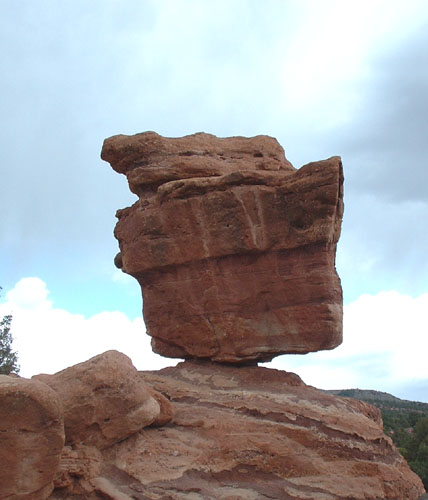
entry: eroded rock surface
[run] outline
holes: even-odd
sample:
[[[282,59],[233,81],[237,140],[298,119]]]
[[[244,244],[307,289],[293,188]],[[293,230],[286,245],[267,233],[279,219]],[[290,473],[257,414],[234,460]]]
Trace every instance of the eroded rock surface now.
[[[121,251],[115,264],[139,280],[144,295],[144,316],[154,351],[168,357],[201,358],[234,363],[271,359],[281,353],[301,353],[334,348],[342,341],[342,293],[339,279],[335,270],[335,251],[340,232],[343,209],[342,194],[342,165],[339,157],[306,165],[297,171],[286,159],[283,150],[275,139],[265,136],[250,138],[237,137],[222,139],[203,133],[176,139],[164,138],[153,132],[130,136],[115,136],[105,141],[101,155],[116,171],[126,174],[132,191],[140,198],[131,208],[118,211],[118,221],[115,232]]]
[[[92,490],[89,481],[100,476],[101,471],[103,464],[103,458],[100,451],[93,446],[77,445],[72,446],[64,446],[61,455],[60,463],[54,478],[54,484],[56,489],[60,491],[66,489],[68,493],[77,494],[83,494]]]
[[[67,500],[108,498],[112,500],[280,500],[417,500],[424,492],[421,481],[409,468],[388,437],[384,435],[379,410],[367,404],[327,394],[304,384],[296,374],[254,366],[232,366],[204,361],[190,361],[156,372],[136,372],[126,356],[111,351],[52,376],[40,376],[55,386],[55,391],[37,379],[32,380],[0,376],[0,497],[15,500]],[[157,410],[149,419],[146,412],[140,411],[149,394],[157,404]],[[66,414],[67,443],[63,448],[64,438],[61,400]],[[113,430],[103,426],[109,418],[114,422]]]
[[[174,410],[173,420],[163,428],[147,427],[125,440],[103,450],[104,463],[98,478],[90,480],[95,493],[110,491],[110,498],[149,500],[162,499],[179,500],[416,500],[425,492],[421,481],[409,468],[388,437],[384,435],[379,410],[367,404],[326,394],[306,385],[294,374],[260,367],[235,367],[199,361],[187,362],[156,372],[141,372],[142,379],[168,398]]]
[[[63,404],[66,444],[83,444],[96,447],[101,449],[127,437],[144,427],[153,423],[160,416],[160,406],[138,374],[130,359],[125,355],[116,351],[108,351],[85,362],[73,366],[53,375],[39,375],[35,378],[43,381],[57,392]]]
[[[41,500],[47,498],[53,489],[54,476],[59,464],[61,452],[64,442],[64,433],[61,404],[57,395],[51,388],[41,382],[12,376],[0,375],[0,498],[11,500]]]

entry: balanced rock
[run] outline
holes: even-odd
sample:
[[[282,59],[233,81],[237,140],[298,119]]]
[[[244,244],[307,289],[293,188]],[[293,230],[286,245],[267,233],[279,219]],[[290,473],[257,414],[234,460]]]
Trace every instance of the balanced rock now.
[[[117,171],[127,175],[130,188],[140,198],[133,206],[119,211],[115,235],[119,242],[121,253],[115,260],[116,264],[139,281],[143,292],[144,318],[154,351],[168,357],[209,359],[222,362],[240,363],[269,360],[282,353],[304,353],[337,347],[342,342],[342,290],[335,268],[335,250],[340,233],[343,210],[342,193],[343,176],[340,157],[308,164],[297,170],[286,159],[282,148],[275,139],[266,136],[221,138],[202,133],[176,139],[164,138],[152,131],[132,136],[116,136],[105,140],[101,156]]]
[[[156,372],[141,372],[148,384],[167,396],[175,410],[171,423],[162,428],[146,427],[126,440],[112,446],[105,455],[103,479],[114,484],[117,494],[140,499],[249,500],[295,499],[302,500],[417,500],[424,492],[422,481],[410,469],[389,438],[384,433],[379,409],[362,402],[333,396],[306,385],[295,374],[256,366],[231,366],[201,361],[186,361],[176,366]]]
[[[160,413],[160,406],[140,376],[129,358],[125,355],[116,351],[108,351],[84,362],[73,366],[53,375],[37,375],[35,378],[44,382],[55,390],[61,399],[64,409],[64,421],[66,444],[83,444],[101,449],[125,438],[156,421]]]
[[[53,480],[60,461],[60,457],[64,442],[64,431],[61,406],[58,396],[50,387],[39,381],[4,375],[0,376],[0,498],[11,500],[39,500],[46,499],[54,488]]]

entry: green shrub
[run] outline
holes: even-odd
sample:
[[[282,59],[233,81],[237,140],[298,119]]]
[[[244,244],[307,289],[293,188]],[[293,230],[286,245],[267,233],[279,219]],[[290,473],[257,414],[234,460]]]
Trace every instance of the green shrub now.
[[[10,328],[12,320],[12,315],[5,315],[0,322],[0,374],[7,375],[11,373],[19,373],[18,357],[17,353],[12,351],[12,336],[10,332]]]

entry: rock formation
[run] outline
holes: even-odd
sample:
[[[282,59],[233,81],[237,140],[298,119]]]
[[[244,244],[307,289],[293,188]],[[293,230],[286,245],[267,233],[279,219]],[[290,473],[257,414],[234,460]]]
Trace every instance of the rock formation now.
[[[103,450],[125,440],[147,426],[158,428],[169,423],[172,418],[172,409],[168,399],[146,384],[127,356],[115,351],[109,351],[53,375],[37,375],[30,380],[12,376],[0,375],[0,481],[0,498],[11,500],[40,500],[77,495],[81,498],[91,498],[92,493],[110,491],[108,479],[100,477],[104,466]],[[55,486],[55,494],[49,496]]]
[[[66,444],[81,443],[102,449],[131,435],[147,425],[153,424],[160,414],[160,406],[156,398],[152,397],[153,391],[143,384],[137,371],[128,357],[115,351],[109,351],[85,362],[66,369],[54,375],[39,375],[34,378],[44,382],[55,390],[60,396],[64,410],[64,420]]]
[[[131,137],[117,136],[106,141],[102,154],[119,172],[126,173],[132,190],[141,198],[133,207],[120,211],[116,233],[122,249],[114,262],[140,281],[144,295],[144,312],[155,350],[165,355],[197,358],[157,372],[137,372],[128,357],[112,350],[53,375],[38,375],[31,380],[0,376],[0,498],[11,500],[161,500],[416,500],[425,492],[421,480],[413,473],[383,430],[379,410],[367,404],[327,394],[304,384],[296,374],[249,365],[284,352],[301,352],[332,348],[341,341],[341,288],[334,266],[335,247],[339,236],[342,212],[342,171],[339,157],[308,165],[295,172],[276,141],[268,137],[220,139],[202,133],[180,139],[165,139],[152,132]]]
[[[64,442],[64,432],[62,410],[58,395],[50,388],[41,382],[24,379],[12,376],[0,375],[0,498],[11,500],[35,500],[47,498],[53,489],[54,477],[60,461],[60,457]]]
[[[374,407],[358,401],[332,396],[305,385],[296,374],[254,366],[236,367],[200,361],[186,361],[174,367],[155,372],[140,372],[144,381],[166,396],[173,406],[174,417],[170,424],[160,429],[146,428],[123,443],[112,446],[106,454],[110,467],[108,474],[117,489],[133,498],[141,499],[244,500],[345,500],[416,499],[424,492],[420,479],[413,474],[388,437],[384,435],[379,411]]]
[[[0,498],[15,500],[67,500],[103,498],[113,500],[372,500],[416,500],[425,492],[421,481],[409,468],[388,437],[384,435],[379,411],[368,404],[331,395],[305,385],[296,374],[254,366],[230,366],[204,361],[187,361],[158,372],[135,372],[126,356],[111,351],[55,375],[38,377],[32,380],[0,376],[0,455],[2,466],[0,473]],[[150,418],[138,409],[141,425],[137,425],[130,390],[135,391],[136,407],[141,404],[141,394],[151,393],[157,402],[157,417],[149,408]],[[64,405],[67,444],[62,448],[64,437],[60,399]],[[110,418],[117,423],[106,431],[102,421]],[[125,376],[113,383],[113,373]],[[41,382],[40,378],[49,382],[56,392]],[[127,414],[133,417],[130,429]],[[82,415],[82,425],[78,425],[78,415]],[[118,420],[121,414],[124,420],[123,426]]]
[[[342,340],[342,296],[340,282],[335,269],[335,251],[340,232],[343,209],[342,194],[343,175],[340,158],[311,163],[297,170],[286,160],[282,148],[275,139],[264,136],[249,138],[238,137],[223,139],[203,133],[176,139],[163,138],[152,131],[132,136],[116,136],[104,141],[102,156],[116,171],[126,174],[130,188],[140,198],[133,206],[117,212],[119,220],[114,231],[122,250],[115,263],[139,281],[144,295],[144,316],[154,351],[169,357],[210,359],[215,361],[239,363],[270,359],[281,353],[303,353],[336,347]]]

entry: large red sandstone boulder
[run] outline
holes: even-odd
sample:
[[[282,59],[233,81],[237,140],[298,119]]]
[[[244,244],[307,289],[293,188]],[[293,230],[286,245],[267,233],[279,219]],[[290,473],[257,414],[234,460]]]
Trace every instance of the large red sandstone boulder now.
[[[0,498],[11,500],[39,500],[46,499],[54,488],[53,481],[60,461],[60,457],[64,442],[64,431],[61,406],[58,396],[50,387],[39,381],[4,375],[0,375]]]
[[[129,358],[125,355],[116,351],[108,351],[84,362],[73,366],[53,375],[37,375],[35,378],[44,382],[57,392],[63,404],[66,444],[83,444],[96,447],[101,449],[125,438],[156,421],[160,413],[160,405],[151,394],[150,390],[141,378]]]
[[[342,196],[342,165],[339,157],[306,165],[297,171],[286,159],[283,150],[275,139],[264,136],[249,138],[236,137],[223,139],[203,133],[176,139],[163,138],[153,131],[133,136],[116,136],[104,141],[102,156],[117,171],[126,174],[132,191],[140,197],[132,207],[119,211],[115,232],[122,253],[116,261],[123,270],[137,278],[142,288],[144,300],[144,316],[154,351],[168,357],[203,358],[232,363],[271,359],[281,353],[303,353],[336,347],[342,340],[342,293],[339,279],[335,270],[335,251],[340,232],[343,209]]]
[[[425,492],[421,481],[410,469],[391,441],[383,432],[380,414],[376,408],[364,403],[331,395],[305,385],[296,374],[253,366],[236,367],[199,361],[187,362],[156,372],[141,372],[143,379],[169,399],[174,409],[174,418],[163,428],[148,427],[103,451],[104,464],[99,477],[91,480],[91,488],[105,498],[142,499],[253,500],[416,500]],[[51,498],[75,498],[55,495]]]

